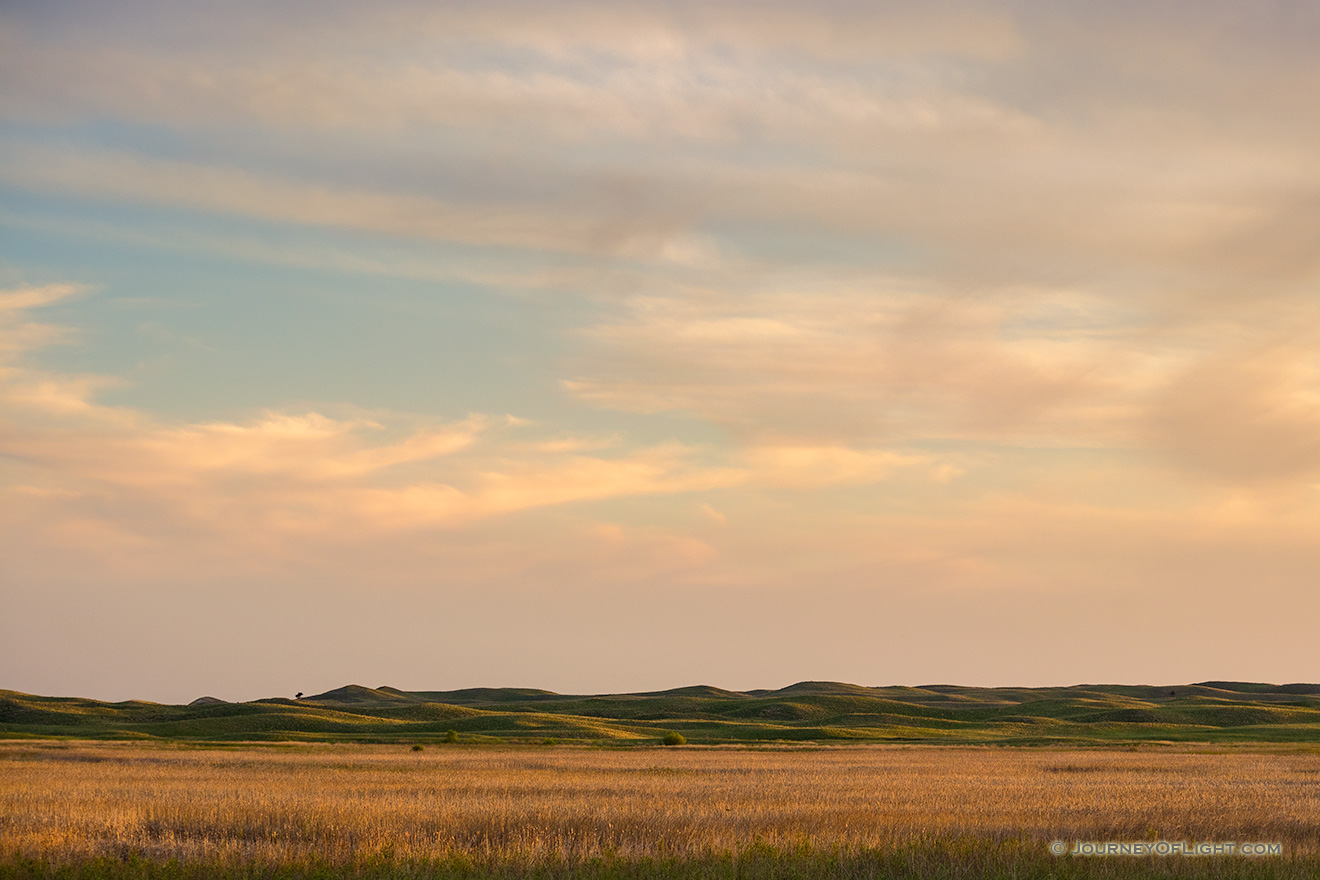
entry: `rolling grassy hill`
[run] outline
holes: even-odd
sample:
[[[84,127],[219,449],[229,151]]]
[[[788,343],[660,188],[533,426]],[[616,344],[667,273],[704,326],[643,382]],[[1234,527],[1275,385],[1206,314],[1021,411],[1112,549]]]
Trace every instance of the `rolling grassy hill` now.
[[[450,691],[407,691],[351,685],[301,699],[270,698],[238,704],[205,697],[183,706],[134,701],[111,703],[79,698],[36,696],[0,689],[0,738],[43,737],[225,741],[339,741],[429,743],[457,737],[460,742],[575,742],[624,745],[657,744],[666,733],[677,730],[691,743],[831,743],[902,742],[1032,744],[1137,742],[1142,741],[1320,743],[1320,684],[1284,685],[1213,681],[1171,686],[1083,685],[1053,688],[976,688],[947,685],[872,687],[833,682],[802,682],[777,690],[735,692],[702,685],[648,693],[581,696],[518,688],[478,688]]]

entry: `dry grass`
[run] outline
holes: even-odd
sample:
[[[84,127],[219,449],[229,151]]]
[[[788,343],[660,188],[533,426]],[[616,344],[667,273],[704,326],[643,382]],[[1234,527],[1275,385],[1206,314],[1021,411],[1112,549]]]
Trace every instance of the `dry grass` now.
[[[137,853],[153,859],[284,862],[317,859],[340,863],[367,858],[433,859],[460,856],[478,859],[575,862],[596,857],[682,859],[739,851],[754,842],[852,851],[942,840],[1140,839],[1278,841],[1289,854],[1316,854],[1320,839],[1320,754],[1229,751],[1213,754],[1171,749],[1131,751],[1031,750],[949,747],[861,747],[800,751],[685,749],[608,751],[573,748],[488,749],[451,746],[412,752],[405,746],[316,746],[208,749],[126,743],[71,744],[0,743],[0,852],[63,861]]]

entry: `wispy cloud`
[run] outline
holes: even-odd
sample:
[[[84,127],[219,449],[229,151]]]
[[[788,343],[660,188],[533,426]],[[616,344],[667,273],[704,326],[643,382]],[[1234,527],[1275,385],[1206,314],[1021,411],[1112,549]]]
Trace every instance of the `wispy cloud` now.
[[[987,291],[977,299],[884,288],[850,294],[798,294],[640,299],[629,304],[624,318],[585,331],[592,348],[581,367],[596,374],[566,381],[570,391],[600,405],[635,411],[683,410],[750,432],[836,438],[848,442],[877,437],[893,442],[954,437],[1065,443],[1123,442],[1124,421],[1132,418],[1133,399],[1158,379],[1158,364],[1112,346],[1123,318],[1085,296],[1063,291]]]
[[[533,209],[505,208],[487,204],[458,205],[419,195],[347,188],[260,175],[234,168],[215,167],[114,153],[55,150],[10,142],[3,145],[4,170],[0,183],[16,188],[73,195],[97,199],[115,199],[245,216],[260,220],[345,228],[474,244],[553,250],[593,251],[602,241],[602,233],[593,218],[553,216]],[[608,236],[609,244],[628,250],[635,236]],[[635,235],[647,240],[648,232],[637,228]]]

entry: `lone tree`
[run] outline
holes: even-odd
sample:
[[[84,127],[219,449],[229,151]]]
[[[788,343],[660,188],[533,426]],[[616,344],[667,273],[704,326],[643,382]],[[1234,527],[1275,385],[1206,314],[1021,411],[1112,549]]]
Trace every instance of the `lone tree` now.
[[[295,699],[299,699],[299,700],[303,698],[303,692],[299,692],[295,694]]]

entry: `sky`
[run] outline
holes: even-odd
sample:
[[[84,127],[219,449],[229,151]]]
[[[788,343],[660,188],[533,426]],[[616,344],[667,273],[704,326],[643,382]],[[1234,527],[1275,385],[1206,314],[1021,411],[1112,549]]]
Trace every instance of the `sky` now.
[[[1320,679],[1320,109],[1320,5],[1282,2],[567,2],[9,0],[0,5],[0,686],[34,693],[179,702],[312,693],[349,683],[419,689],[522,685],[572,693],[642,691],[702,683],[741,690],[822,678],[864,684],[1042,685]]]

